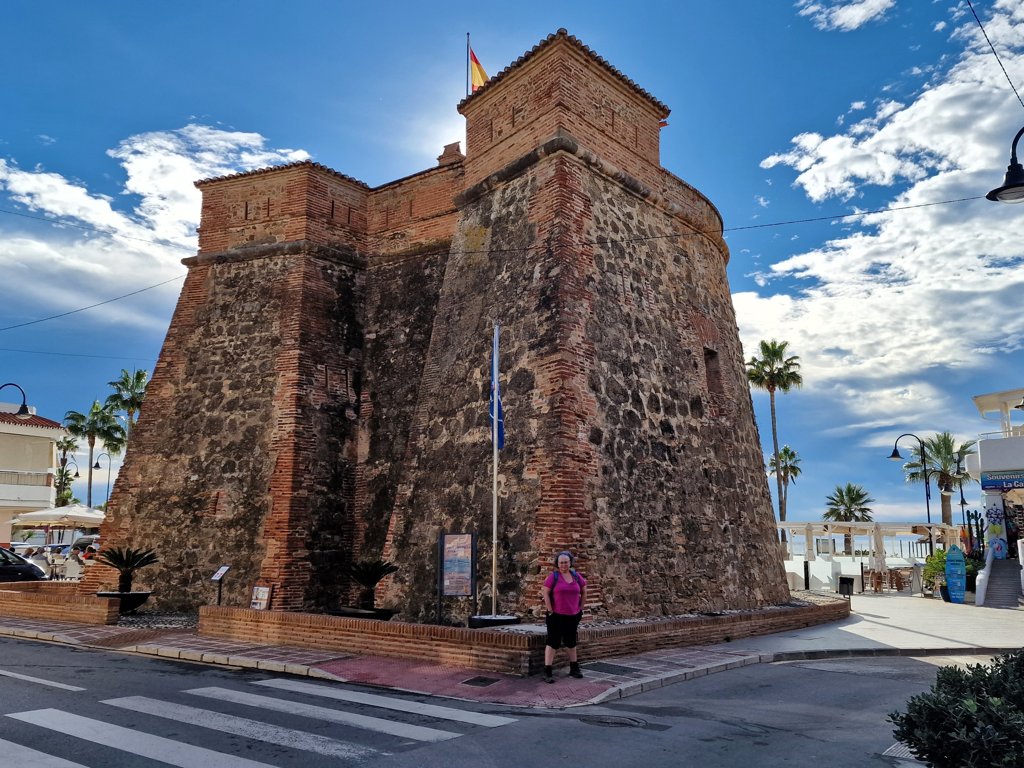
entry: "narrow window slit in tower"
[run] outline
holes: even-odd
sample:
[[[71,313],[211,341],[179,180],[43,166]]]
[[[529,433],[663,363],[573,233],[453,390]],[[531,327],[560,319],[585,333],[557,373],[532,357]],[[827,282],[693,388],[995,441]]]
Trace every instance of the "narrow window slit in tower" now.
[[[249,219],[249,202],[245,200],[244,207],[244,219],[247,220]]]
[[[706,383],[708,392],[714,394],[721,394],[723,391],[721,371],[718,354],[715,350],[705,347],[704,350],[704,356]]]
[[[335,201],[331,200],[330,216],[330,218],[332,221],[335,217]]]

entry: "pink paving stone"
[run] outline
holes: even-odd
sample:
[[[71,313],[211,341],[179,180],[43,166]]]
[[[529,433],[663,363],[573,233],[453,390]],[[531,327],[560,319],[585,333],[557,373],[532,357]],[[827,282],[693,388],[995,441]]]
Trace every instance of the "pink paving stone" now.
[[[613,687],[604,681],[569,678],[560,670],[555,684],[546,684],[540,676],[524,678],[464,668],[448,667],[419,661],[376,657],[355,657],[348,659],[317,664],[317,668],[350,682],[407,690],[430,695],[436,695],[475,701],[522,706],[555,708],[584,703]],[[487,677],[499,681],[485,687],[466,685],[464,681],[475,677]]]

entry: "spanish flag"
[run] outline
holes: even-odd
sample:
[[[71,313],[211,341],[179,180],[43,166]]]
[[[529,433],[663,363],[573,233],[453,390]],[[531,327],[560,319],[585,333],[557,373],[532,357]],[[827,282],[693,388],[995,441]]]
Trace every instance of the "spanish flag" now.
[[[470,47],[469,55],[470,59],[471,78],[472,88],[472,92],[475,92],[487,82],[488,76]]]

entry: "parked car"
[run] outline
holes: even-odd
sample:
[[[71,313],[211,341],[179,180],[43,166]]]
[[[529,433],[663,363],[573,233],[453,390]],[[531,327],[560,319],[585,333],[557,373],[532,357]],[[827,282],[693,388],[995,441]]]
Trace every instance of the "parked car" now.
[[[74,540],[70,548],[78,547],[81,551],[85,551],[86,547],[92,546],[98,550],[100,546],[100,536],[98,535],[89,535],[81,536]]]
[[[47,574],[38,566],[30,562],[8,549],[0,548],[0,582],[32,581],[48,579]]]

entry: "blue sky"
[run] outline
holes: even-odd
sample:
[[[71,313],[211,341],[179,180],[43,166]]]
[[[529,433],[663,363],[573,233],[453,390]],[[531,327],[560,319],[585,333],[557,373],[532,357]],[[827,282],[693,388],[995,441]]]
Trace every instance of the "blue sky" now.
[[[292,2],[137,3],[16,0],[5,4],[5,44],[0,50],[0,343],[0,380],[20,383],[41,415],[60,420],[67,409],[86,410],[123,368],[153,368],[185,272],[179,260],[194,253],[199,199],[193,180],[309,157],[374,186],[434,165],[444,144],[465,137],[455,106],[465,93],[465,32],[491,75],[562,26],[673,110],[662,136],[662,164],[709,196],[723,214],[732,255],[729,274],[747,356],[761,338],[786,339],[802,362],[806,387],[779,400],[780,439],[801,454],[804,473],[790,493],[790,520],[819,519],[826,495],[838,484],[859,482],[875,497],[876,520],[923,519],[922,489],[904,484],[898,466],[884,460],[897,434],[950,430],[964,439],[999,427],[979,419],[970,396],[1023,386],[1024,208],[977,200],[901,210],[889,209],[980,196],[1000,182],[1024,113],[964,2],[829,1],[636,2],[559,2],[503,4]],[[1024,91],[1024,8],[1015,0],[977,1],[975,6],[1017,89]],[[166,285],[65,317],[24,325],[167,281]],[[771,446],[767,398],[754,394],[762,441]],[[99,472],[94,498],[102,502],[106,477]],[[802,218],[820,221],[744,229]],[[846,214],[874,210],[887,213],[840,219]]]

